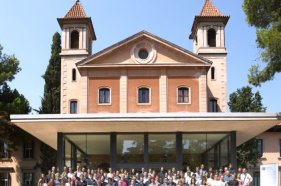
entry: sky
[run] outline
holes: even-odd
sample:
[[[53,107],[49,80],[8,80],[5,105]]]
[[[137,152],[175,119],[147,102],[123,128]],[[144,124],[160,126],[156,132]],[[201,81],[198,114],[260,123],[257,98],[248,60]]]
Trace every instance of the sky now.
[[[0,43],[4,48],[3,52],[9,55],[14,54],[20,61],[21,72],[17,74],[10,86],[15,88],[29,100],[30,104],[33,109],[38,109],[41,104],[41,97],[43,96],[44,82],[42,77],[47,67],[50,57],[52,37],[55,32],[62,33],[56,18],[62,18],[74,4],[76,0],[30,0],[26,1],[18,0],[1,0],[0,13],[1,20]],[[188,50],[193,51],[192,41],[188,39],[194,18],[194,16],[199,14],[203,6],[205,0],[177,0],[173,1],[163,0],[144,0],[140,1],[128,0],[117,1],[115,0],[80,0],[87,15],[92,18],[97,39],[93,44],[93,54],[140,31],[145,30],[149,32],[184,48]],[[263,65],[260,59],[260,54],[261,50],[256,46],[256,31],[254,27],[250,27],[246,21],[246,17],[242,9],[243,0],[211,0],[224,15],[229,15],[230,19],[226,27],[226,48],[228,52],[227,61],[227,80],[228,86],[227,90],[229,94],[244,86],[248,86],[248,70],[252,65],[257,63]],[[267,107],[267,112],[281,112],[281,101],[280,97],[281,87],[281,74],[277,74],[273,80],[265,83],[259,88],[252,87],[254,91],[259,91],[263,98],[263,105]]]

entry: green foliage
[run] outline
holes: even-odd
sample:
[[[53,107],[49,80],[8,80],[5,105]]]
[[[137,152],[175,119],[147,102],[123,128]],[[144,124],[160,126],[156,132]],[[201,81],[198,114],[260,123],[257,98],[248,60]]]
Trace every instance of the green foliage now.
[[[41,162],[41,166],[40,164],[41,170],[41,172],[47,174],[49,169],[51,168],[49,167],[56,165],[56,159],[57,159],[56,155],[56,151],[54,149],[42,142],[41,142],[40,146],[40,150],[41,154],[40,157],[42,161]]]
[[[0,140],[5,141],[8,145],[11,150],[15,150],[17,145],[18,145],[25,139],[31,136],[11,123],[9,117],[10,114],[27,114],[32,110],[27,99],[15,89],[13,90],[8,86],[7,82],[12,81],[17,73],[21,70],[19,67],[19,61],[14,55],[10,56],[2,53],[3,48],[0,44]]]
[[[41,114],[55,114],[60,113],[60,87],[61,81],[60,83],[61,69],[61,59],[60,55],[61,51],[61,38],[60,34],[56,32],[53,36],[53,41],[51,47],[51,58],[50,58],[48,66],[43,77],[45,81],[44,91],[44,95],[41,101],[41,106],[38,112]],[[43,173],[47,173],[48,169],[56,164],[56,151],[47,145],[43,143],[41,143],[40,148],[41,152],[41,156],[40,157],[42,161],[41,166],[41,170]]]
[[[2,53],[3,48],[0,44],[0,86],[1,86],[7,81],[12,81],[14,78],[15,74],[16,74],[21,70],[19,67],[19,62],[17,58],[13,55],[10,56]]]
[[[275,74],[281,72],[281,4],[280,0],[245,0],[244,3],[243,8],[247,16],[247,20],[250,25],[257,27],[257,44],[261,51],[261,57],[262,61],[266,63],[266,66],[261,70],[259,65],[254,65],[250,68],[248,78],[249,82],[255,86],[260,86],[260,84],[269,80],[273,79]]]
[[[24,96],[25,95],[20,94],[16,89],[12,90],[10,88],[5,82],[1,87],[0,90],[0,111],[4,111],[10,114],[28,114],[31,110],[31,108],[28,101]]]
[[[251,87],[247,86],[248,87],[242,87],[241,89],[237,89],[237,91],[231,94],[230,95],[228,104],[231,111],[232,112],[265,112],[266,108],[262,106],[262,98],[259,92],[257,92],[254,94]]]
[[[41,108],[39,109],[39,113],[44,114],[51,114],[60,113],[60,86],[61,66],[61,59],[60,55],[61,49],[61,37],[59,33],[55,33],[53,37],[53,42],[51,48],[51,58],[50,58],[48,66],[45,73],[43,77],[45,81],[44,91],[44,95],[41,101]]]
[[[242,87],[241,89],[237,89],[237,91],[230,94],[230,96],[228,104],[231,112],[265,112],[266,108],[262,106],[262,98],[259,92],[253,93],[251,87],[247,86],[248,87]],[[237,148],[237,160],[239,165],[245,168],[247,164],[250,164],[255,165],[260,155],[257,150],[258,142],[255,137],[247,142],[241,145]]]

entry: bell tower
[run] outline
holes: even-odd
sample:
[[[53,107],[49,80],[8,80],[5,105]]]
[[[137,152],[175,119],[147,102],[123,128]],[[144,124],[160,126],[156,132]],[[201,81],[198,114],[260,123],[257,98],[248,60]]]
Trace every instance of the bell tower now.
[[[230,17],[228,16],[224,16],[214,5],[211,0],[205,0],[205,3],[201,11],[200,15],[195,17],[189,38],[193,40],[193,51],[197,54],[213,62],[213,63],[207,74],[207,94],[208,112],[226,112],[227,106],[227,70],[226,72],[227,60],[226,61],[227,52],[225,46],[225,28]]]
[[[63,18],[57,18],[58,22],[62,30],[62,41],[61,62],[61,113],[78,113],[85,112],[79,101],[82,95],[81,88],[82,88],[81,79],[83,75],[83,71],[77,71],[76,63],[86,58],[92,54],[92,41],[97,39],[95,33],[91,18],[87,16],[79,0],[77,0],[73,6]]]

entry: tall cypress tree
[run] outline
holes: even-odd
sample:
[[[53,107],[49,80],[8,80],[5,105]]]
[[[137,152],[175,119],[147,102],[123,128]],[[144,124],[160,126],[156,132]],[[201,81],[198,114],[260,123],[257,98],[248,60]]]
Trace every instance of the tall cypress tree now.
[[[48,66],[45,73],[43,77],[45,81],[44,91],[44,95],[41,101],[41,107],[39,111],[42,114],[53,114],[60,113],[60,86],[61,80],[60,82],[61,70],[61,59],[60,55],[61,49],[61,38],[60,34],[57,31],[53,36],[53,42],[51,48],[51,58],[50,58]]]
[[[61,70],[61,59],[60,55],[61,49],[61,37],[60,35],[57,31],[53,36],[53,41],[51,47],[51,57],[45,73],[42,77],[44,78],[45,82],[44,91],[44,95],[41,101],[41,107],[38,112],[41,114],[56,114],[60,113],[60,86],[61,80],[60,82]],[[42,159],[41,168],[42,173],[46,173],[50,167],[55,165],[56,163],[56,151],[47,145],[42,142],[40,147],[41,151],[41,161]]]

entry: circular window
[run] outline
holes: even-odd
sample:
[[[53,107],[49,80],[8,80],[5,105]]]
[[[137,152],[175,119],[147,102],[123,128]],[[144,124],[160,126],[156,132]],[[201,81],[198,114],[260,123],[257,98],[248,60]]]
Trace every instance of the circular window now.
[[[147,59],[149,54],[147,50],[145,49],[141,49],[138,53],[139,58],[144,60]]]
[[[155,51],[154,45],[149,42],[145,41],[142,41],[134,45],[131,51],[131,58],[135,63],[144,64],[153,63],[155,61],[156,57],[156,49]]]

